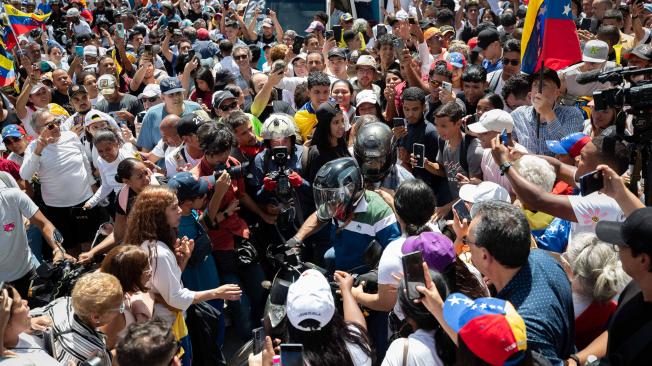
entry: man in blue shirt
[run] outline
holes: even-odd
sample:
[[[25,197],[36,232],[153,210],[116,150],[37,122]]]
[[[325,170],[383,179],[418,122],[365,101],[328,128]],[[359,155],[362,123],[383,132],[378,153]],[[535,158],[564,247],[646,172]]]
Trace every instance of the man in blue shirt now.
[[[479,204],[475,215],[463,240],[469,246],[473,263],[480,272],[487,277],[495,288],[496,297],[511,302],[524,320],[527,328],[528,348],[540,353],[555,365],[561,365],[573,352],[574,314],[570,282],[560,264],[542,250],[537,249],[531,250],[530,228],[523,212],[511,204],[498,201],[487,201]]]
[[[146,152],[151,151],[161,138],[159,127],[163,118],[169,114],[174,114],[181,117],[203,108],[198,104],[191,101],[184,100],[184,89],[180,81],[175,77],[169,77],[162,80],[160,84],[160,88],[164,103],[156,105],[150,108],[145,115],[137,142],[137,146],[141,147]]]

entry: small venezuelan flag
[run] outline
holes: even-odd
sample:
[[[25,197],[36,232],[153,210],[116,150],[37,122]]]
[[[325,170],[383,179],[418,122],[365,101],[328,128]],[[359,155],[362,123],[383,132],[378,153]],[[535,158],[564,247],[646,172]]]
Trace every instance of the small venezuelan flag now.
[[[6,4],[4,6],[8,22],[8,27],[12,28],[6,30],[6,37],[5,39],[7,48],[12,49],[15,45],[15,38],[32,30],[39,28],[43,29],[45,22],[49,17],[50,13],[44,15],[40,15],[33,13],[26,13],[19,10],[10,5]]]
[[[0,87],[4,87],[10,85],[15,82],[16,78],[13,59],[7,50],[2,42],[0,42]]]

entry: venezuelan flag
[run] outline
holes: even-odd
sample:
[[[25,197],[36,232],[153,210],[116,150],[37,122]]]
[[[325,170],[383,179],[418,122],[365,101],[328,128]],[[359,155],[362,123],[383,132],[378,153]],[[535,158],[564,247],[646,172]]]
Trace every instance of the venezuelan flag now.
[[[0,43],[0,87],[4,87],[10,85],[15,82],[16,78],[13,59],[7,52],[4,44]]]
[[[50,17],[50,13],[43,15],[38,15],[34,13],[26,13],[19,10],[10,5],[6,4],[4,6],[7,16],[9,25],[13,31],[14,35],[17,37],[23,34],[27,33],[33,29],[41,28],[45,25],[45,21]]]
[[[530,0],[528,5],[521,43],[521,70],[529,75],[539,70],[542,60],[545,66],[554,70],[558,70],[581,61],[581,50],[575,24],[572,17],[571,0]]]

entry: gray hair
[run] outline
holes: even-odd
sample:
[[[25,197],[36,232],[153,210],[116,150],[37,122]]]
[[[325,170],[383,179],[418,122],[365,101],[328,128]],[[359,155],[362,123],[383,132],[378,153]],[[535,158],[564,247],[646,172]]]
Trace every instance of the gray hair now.
[[[542,158],[531,155],[524,155],[514,163],[514,167],[523,178],[529,182],[538,186],[546,192],[551,192],[554,186],[556,179],[556,174],[553,166]]]
[[[366,34],[369,24],[366,20],[362,18],[357,18],[354,22],[352,26],[352,30],[356,33],[361,33]]]
[[[236,45],[233,49],[232,53],[234,56],[236,52],[241,50],[245,50],[249,58],[251,59],[252,56],[251,51],[248,46],[242,45]]]
[[[617,252],[612,249],[611,245],[600,240],[593,234],[585,233],[574,236],[563,256],[569,263],[574,276],[574,281],[577,285],[579,294],[586,298],[599,302],[606,302],[622,291],[630,279],[623,269]]]
[[[41,128],[38,128],[38,123],[37,123],[41,118],[45,118],[46,116],[51,114],[51,112],[46,108],[40,108],[35,111],[32,115],[29,121],[30,125],[35,132],[40,133]]]

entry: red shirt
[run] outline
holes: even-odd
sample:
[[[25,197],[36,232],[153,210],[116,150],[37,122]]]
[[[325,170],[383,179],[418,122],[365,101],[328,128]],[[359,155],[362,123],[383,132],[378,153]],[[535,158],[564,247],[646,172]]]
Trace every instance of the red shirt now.
[[[20,168],[20,166],[16,163],[10,160],[6,159],[0,157],[0,171],[3,171],[9,173],[16,181],[20,181],[21,179],[19,172]]]

